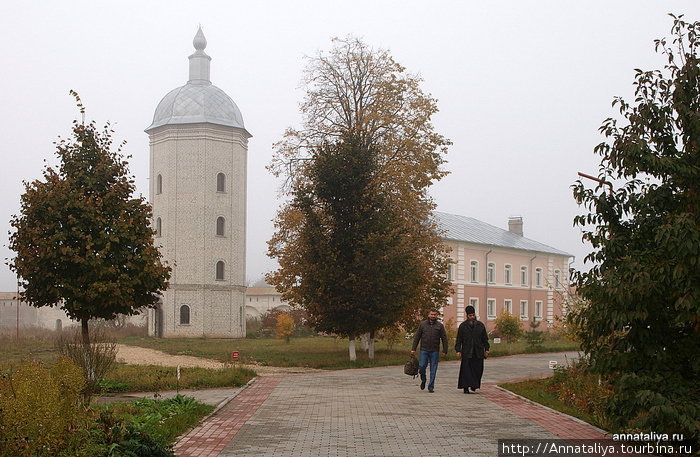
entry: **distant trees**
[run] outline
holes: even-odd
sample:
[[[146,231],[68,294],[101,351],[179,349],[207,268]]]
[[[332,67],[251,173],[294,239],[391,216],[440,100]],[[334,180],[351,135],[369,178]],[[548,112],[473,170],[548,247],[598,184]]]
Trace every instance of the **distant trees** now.
[[[669,60],[663,70],[648,71],[636,70],[634,103],[630,104],[618,97],[613,102],[625,120],[606,119],[600,130],[608,140],[597,146],[594,151],[601,156],[599,184],[595,189],[586,188],[580,180],[573,186],[574,196],[590,213],[576,217],[575,223],[583,228],[583,237],[595,249],[585,259],[593,264],[589,272],[576,272],[575,279],[583,303],[570,312],[569,317],[595,372],[609,378],[614,390],[607,407],[617,427],[665,433],[683,433],[687,439],[699,440],[700,394],[697,381],[700,377],[700,169],[700,22],[687,22],[674,15],[673,41],[657,40],[656,46]]]
[[[434,206],[427,193],[427,187],[445,174],[440,167],[449,141],[433,131],[430,118],[437,110],[435,101],[420,90],[418,78],[407,74],[386,51],[373,51],[358,39],[335,40],[334,49],[310,60],[304,81],[307,85],[306,98],[301,108],[304,119],[304,130],[288,129],[283,140],[277,144],[271,171],[286,178],[284,190],[291,198],[278,214],[275,233],[269,244],[268,254],[279,259],[280,269],[268,276],[268,281],[276,286],[290,304],[303,307],[317,330],[339,334],[351,338],[350,357],[354,359],[354,338],[369,331],[372,343],[376,330],[401,322],[412,326],[427,309],[445,302],[450,285],[445,276],[448,263],[447,250],[442,244],[430,214]]]
[[[81,322],[83,344],[90,344],[88,321],[93,318],[112,319],[121,314],[134,315],[144,308],[155,305],[168,283],[171,268],[161,262],[161,256],[153,242],[154,233],[150,225],[151,209],[143,197],[134,197],[135,188],[133,180],[128,174],[127,162],[121,158],[121,148],[112,151],[111,131],[108,124],[101,133],[92,121],[88,125],[74,120],[71,138],[58,140],[56,152],[61,162],[59,168],[45,167],[42,179],[25,184],[25,191],[21,198],[20,214],[13,217],[11,223],[14,230],[10,237],[10,247],[16,254],[10,265],[20,279],[22,298],[34,307],[61,306],[68,316]],[[82,115],[85,111],[77,95],[72,90]]]

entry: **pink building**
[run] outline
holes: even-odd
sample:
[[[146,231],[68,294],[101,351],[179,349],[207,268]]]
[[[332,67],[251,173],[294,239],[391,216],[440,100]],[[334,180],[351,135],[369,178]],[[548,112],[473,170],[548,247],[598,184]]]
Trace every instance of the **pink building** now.
[[[523,223],[521,217],[509,218],[507,231],[472,218],[435,211],[435,217],[444,231],[443,239],[452,250],[451,257],[454,262],[448,274],[453,283],[453,293],[442,310],[444,323],[452,319],[455,326],[465,320],[465,307],[470,304],[475,307],[478,319],[484,323],[489,331],[494,329],[494,319],[506,312],[519,318],[523,323],[524,330],[528,329],[527,322],[533,319],[544,322],[539,328],[543,330],[552,326],[555,316],[562,315],[562,298],[568,286],[570,262],[574,260],[572,255],[523,236]]]

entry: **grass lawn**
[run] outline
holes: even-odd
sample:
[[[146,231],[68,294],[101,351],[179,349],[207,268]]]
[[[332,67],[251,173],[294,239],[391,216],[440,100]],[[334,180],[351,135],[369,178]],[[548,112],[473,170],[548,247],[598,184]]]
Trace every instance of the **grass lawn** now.
[[[385,341],[377,341],[375,347],[375,360],[369,360],[359,341],[357,343],[357,362],[348,361],[348,340],[330,337],[318,337],[292,338],[289,344],[280,339],[207,339],[203,338],[189,339],[159,339],[148,337],[131,337],[120,340],[120,343],[155,349],[175,355],[190,355],[222,361],[230,360],[232,351],[238,351],[243,363],[288,367],[307,367],[332,370],[378,366],[403,365],[407,359],[411,346],[411,340],[401,340],[390,349]],[[492,345],[491,355],[495,357],[528,352],[525,342],[509,344]],[[578,349],[574,343],[554,341],[545,343],[541,352],[558,352]],[[446,360],[457,360],[454,351],[451,347]]]
[[[499,386],[528,399],[532,401],[568,415],[575,417],[595,426],[602,428],[605,427],[595,417],[560,401],[552,394],[547,391],[547,384],[550,378],[536,379],[523,381],[519,382],[499,384]]]

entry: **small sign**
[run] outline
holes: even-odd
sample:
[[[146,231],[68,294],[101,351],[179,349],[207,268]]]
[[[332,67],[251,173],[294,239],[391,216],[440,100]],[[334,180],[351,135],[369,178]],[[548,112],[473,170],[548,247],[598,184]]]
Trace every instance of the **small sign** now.
[[[549,368],[551,369],[555,369],[557,367],[558,363],[557,361],[549,361]]]
[[[232,360],[235,361],[239,360],[239,352],[237,351],[233,351],[232,354]]]
[[[501,342],[501,338],[497,338],[499,337],[495,338],[494,337],[493,342],[495,344],[500,344]]]

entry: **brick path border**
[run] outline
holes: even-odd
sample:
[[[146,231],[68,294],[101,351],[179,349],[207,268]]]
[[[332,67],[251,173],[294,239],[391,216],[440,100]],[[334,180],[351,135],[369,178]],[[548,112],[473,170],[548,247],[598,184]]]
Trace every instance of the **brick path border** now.
[[[580,422],[568,416],[537,404],[528,401],[493,384],[485,384],[479,391],[484,397],[502,407],[542,427],[562,439],[610,439],[601,430],[582,421]]]
[[[216,457],[234,437],[245,423],[258,409],[275,389],[284,377],[280,376],[270,376],[268,377],[259,377],[248,387],[222,408],[179,440],[174,449],[175,454],[179,457]]]

